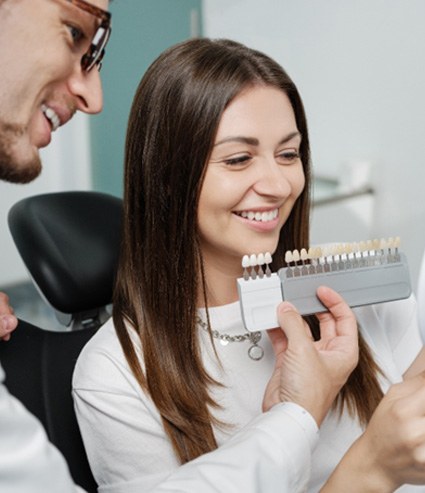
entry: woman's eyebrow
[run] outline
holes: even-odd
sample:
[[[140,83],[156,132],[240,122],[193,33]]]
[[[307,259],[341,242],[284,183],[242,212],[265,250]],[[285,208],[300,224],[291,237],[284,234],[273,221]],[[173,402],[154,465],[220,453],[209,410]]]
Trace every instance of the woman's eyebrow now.
[[[245,143],[250,145],[254,145],[258,146],[259,144],[259,140],[255,138],[250,137],[238,136],[229,136],[219,141],[214,144],[214,147],[224,144],[224,143],[233,142]]]
[[[301,133],[297,131],[296,131],[294,132],[293,132],[284,137],[279,143],[279,145],[284,144],[293,139],[296,137],[299,137],[301,141]]]
[[[243,143],[250,145],[257,146],[259,145],[259,141],[257,138],[241,136],[229,136],[215,143],[214,147],[230,142],[234,142]],[[291,140],[295,137],[299,136],[301,139],[301,134],[297,131],[295,131],[282,138],[279,142],[279,145],[283,144]]]

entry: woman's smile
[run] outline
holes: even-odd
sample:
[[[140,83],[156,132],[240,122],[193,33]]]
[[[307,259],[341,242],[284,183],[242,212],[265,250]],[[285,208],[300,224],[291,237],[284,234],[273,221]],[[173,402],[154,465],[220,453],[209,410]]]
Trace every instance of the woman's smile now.
[[[234,215],[249,227],[253,228],[258,231],[271,231],[279,226],[279,208],[275,208],[267,211],[258,210],[258,209],[239,211],[235,211]]]

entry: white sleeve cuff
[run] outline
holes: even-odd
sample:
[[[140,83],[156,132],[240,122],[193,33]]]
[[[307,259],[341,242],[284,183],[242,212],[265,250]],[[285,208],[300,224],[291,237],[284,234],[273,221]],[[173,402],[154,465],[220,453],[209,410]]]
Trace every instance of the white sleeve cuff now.
[[[295,403],[291,402],[284,402],[274,406],[274,408],[279,407],[283,410],[283,412],[295,420],[304,431],[310,445],[311,451],[313,451],[317,443],[318,439],[319,432],[319,428],[315,420],[310,413],[301,406]]]

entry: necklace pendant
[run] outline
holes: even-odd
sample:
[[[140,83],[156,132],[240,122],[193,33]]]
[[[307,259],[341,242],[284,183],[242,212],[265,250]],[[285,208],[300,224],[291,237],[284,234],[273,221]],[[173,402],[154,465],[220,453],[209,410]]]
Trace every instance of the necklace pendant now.
[[[220,339],[220,344],[223,346],[227,346],[229,343],[229,341],[224,339]]]
[[[262,347],[257,345],[255,342],[248,350],[248,355],[252,360],[257,361],[261,360],[262,359],[264,355],[264,351]]]

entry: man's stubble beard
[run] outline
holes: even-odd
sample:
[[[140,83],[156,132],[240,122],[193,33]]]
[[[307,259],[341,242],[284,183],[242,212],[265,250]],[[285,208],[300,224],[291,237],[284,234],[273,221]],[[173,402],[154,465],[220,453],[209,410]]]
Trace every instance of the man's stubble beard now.
[[[18,125],[8,124],[0,122],[0,180],[16,183],[29,183],[39,176],[42,168],[41,161],[38,152],[34,152],[29,156],[22,158],[19,157],[19,144],[20,140],[24,134],[24,128]]]

